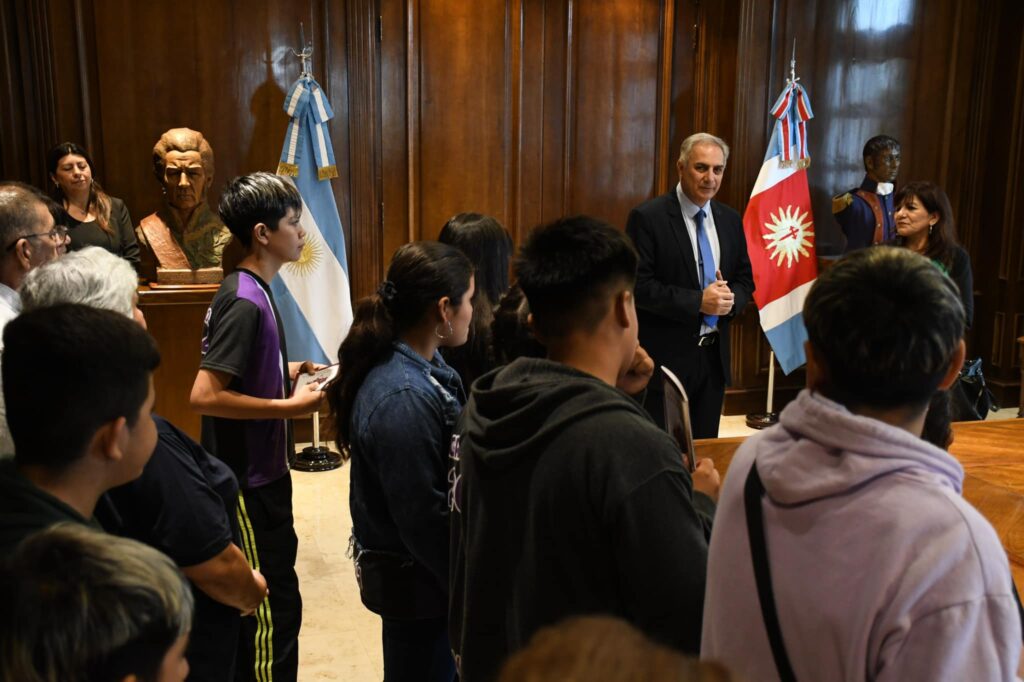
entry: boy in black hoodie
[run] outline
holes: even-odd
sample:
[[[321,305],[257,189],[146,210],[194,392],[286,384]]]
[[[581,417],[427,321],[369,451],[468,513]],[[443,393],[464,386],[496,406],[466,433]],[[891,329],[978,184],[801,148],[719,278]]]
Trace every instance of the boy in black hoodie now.
[[[635,251],[624,233],[588,217],[564,219],[534,231],[520,251],[514,268],[530,305],[533,331],[548,351],[548,359],[521,358],[477,380],[452,443],[452,574],[450,633],[462,681],[492,680],[506,657],[525,644],[536,630],[572,615],[602,613],[624,618],[655,639],[694,655],[699,651],[709,527],[720,479],[710,460],[702,460],[691,479],[673,439],[656,427],[642,407],[627,395],[643,390],[654,366],[638,343],[633,291],[638,267]]]

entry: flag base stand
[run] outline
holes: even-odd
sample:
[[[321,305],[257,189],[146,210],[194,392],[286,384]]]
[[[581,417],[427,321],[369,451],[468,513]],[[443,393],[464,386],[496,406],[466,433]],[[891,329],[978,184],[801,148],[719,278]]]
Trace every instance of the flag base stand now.
[[[299,471],[310,472],[330,471],[338,468],[342,466],[342,460],[340,454],[330,451],[328,447],[318,446],[310,446],[303,449],[295,458],[291,468]]]
[[[745,420],[746,426],[750,428],[760,430],[778,424],[779,416],[777,412],[771,412],[769,413],[753,413],[746,415]]]
[[[302,472],[318,472],[334,470],[342,466],[343,460],[339,454],[320,444],[319,429],[319,412],[313,412],[313,441],[312,445],[303,449],[292,461],[291,468]]]
[[[774,377],[775,375],[775,357],[774,352],[771,352],[769,362],[769,374],[767,392],[767,398],[766,411],[763,413],[753,413],[746,415],[745,422],[747,427],[759,430],[767,428],[778,423],[779,419],[779,414],[773,410]]]

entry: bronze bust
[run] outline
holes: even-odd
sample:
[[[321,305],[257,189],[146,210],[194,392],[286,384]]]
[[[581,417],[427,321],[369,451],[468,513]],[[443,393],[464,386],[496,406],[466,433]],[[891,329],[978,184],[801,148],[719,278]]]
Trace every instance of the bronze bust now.
[[[163,190],[164,207],[143,219],[136,229],[141,255],[140,273],[152,282],[169,283],[208,283],[220,281],[223,277],[222,263],[224,249],[232,241],[232,235],[208,205],[206,199],[214,175],[214,157],[212,148],[200,132],[185,128],[175,128],[165,132],[153,148],[154,173]]]

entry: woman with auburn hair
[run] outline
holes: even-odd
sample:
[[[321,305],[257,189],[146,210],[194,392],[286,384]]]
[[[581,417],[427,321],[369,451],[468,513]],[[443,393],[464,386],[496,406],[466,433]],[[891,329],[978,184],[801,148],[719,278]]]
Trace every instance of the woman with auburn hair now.
[[[901,188],[895,196],[895,218],[897,235],[893,241],[894,245],[908,248],[928,258],[957,284],[965,312],[966,325],[969,329],[973,320],[973,281],[970,257],[957,241],[952,207],[946,193],[935,183],[924,181],[914,181]]]
[[[74,251],[89,246],[98,246],[119,256],[130,262],[137,272],[139,264],[139,251],[131,218],[123,201],[107,194],[93,176],[93,165],[88,153],[82,146],[72,142],[64,142],[52,148],[47,155],[47,168],[54,186],[54,198],[63,205],[68,217],[67,224],[70,240],[68,251]]]
[[[471,262],[456,248],[436,242],[414,242],[398,248],[378,292],[357,303],[352,327],[339,349],[340,377],[325,389],[337,427],[339,450],[351,456],[350,508],[353,522],[350,544],[364,606],[381,616],[385,680],[451,681],[456,673],[448,637],[449,550],[448,464],[454,427],[466,398],[460,378],[437,351],[466,343],[473,312],[474,277]]]

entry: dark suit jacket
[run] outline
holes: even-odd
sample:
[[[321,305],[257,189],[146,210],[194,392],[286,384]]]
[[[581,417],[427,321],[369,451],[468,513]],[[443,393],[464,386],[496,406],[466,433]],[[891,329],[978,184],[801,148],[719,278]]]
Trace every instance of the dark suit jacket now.
[[[666,366],[684,380],[699,352],[696,339],[700,332],[702,289],[692,246],[688,236],[675,189],[668,193],[650,200],[632,210],[627,221],[627,232],[632,239],[640,257],[636,293],[640,342],[657,364]],[[726,384],[731,384],[729,334],[729,321],[744,309],[754,290],[753,278],[740,214],[728,206],[712,200],[711,209],[720,245],[719,269],[735,296],[735,306],[729,315],[720,317],[717,325],[720,335],[718,349]],[[661,390],[661,380],[651,382],[651,389]]]

